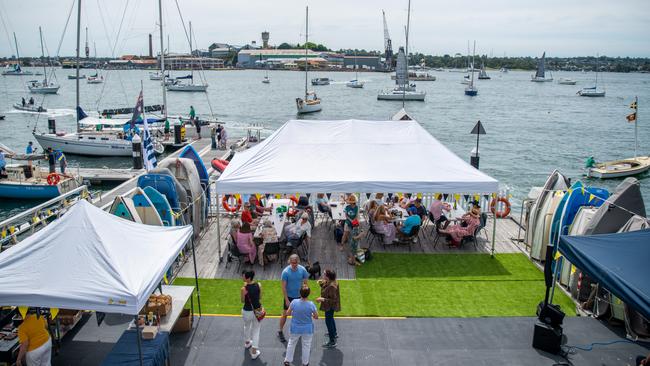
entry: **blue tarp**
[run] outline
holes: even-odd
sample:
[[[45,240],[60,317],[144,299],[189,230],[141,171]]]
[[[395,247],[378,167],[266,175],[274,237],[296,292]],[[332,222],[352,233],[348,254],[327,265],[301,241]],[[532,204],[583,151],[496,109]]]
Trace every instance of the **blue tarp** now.
[[[560,236],[559,252],[568,260],[586,273],[617,297],[643,315],[646,319],[650,319],[650,229],[622,233],[604,234],[584,236]]]
[[[126,330],[119,339],[102,363],[103,366],[127,365],[140,366],[140,359],[137,340],[138,334],[136,330]],[[142,364],[146,366],[165,366],[165,361],[169,355],[169,333],[165,332],[159,332],[155,338],[150,340],[141,340],[143,362]]]

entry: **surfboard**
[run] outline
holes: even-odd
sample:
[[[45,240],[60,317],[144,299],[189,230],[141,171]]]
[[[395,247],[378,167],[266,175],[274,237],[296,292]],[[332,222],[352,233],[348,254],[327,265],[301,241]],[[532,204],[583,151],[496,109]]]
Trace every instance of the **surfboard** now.
[[[163,194],[159,192],[154,188],[149,186],[142,189],[156,209],[162,221],[164,226],[175,226],[175,222],[172,210],[170,205],[167,199]]]

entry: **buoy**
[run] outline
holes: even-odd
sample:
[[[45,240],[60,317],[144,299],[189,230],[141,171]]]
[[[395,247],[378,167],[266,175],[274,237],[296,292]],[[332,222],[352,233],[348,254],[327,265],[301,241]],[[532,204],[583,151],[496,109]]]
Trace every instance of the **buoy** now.
[[[490,206],[490,211],[498,218],[502,218],[506,217],[510,214],[511,210],[511,205],[509,201],[506,197],[498,197],[500,198],[493,199],[490,203],[489,208]],[[505,209],[496,211],[496,206],[497,202],[501,202],[505,205]]]

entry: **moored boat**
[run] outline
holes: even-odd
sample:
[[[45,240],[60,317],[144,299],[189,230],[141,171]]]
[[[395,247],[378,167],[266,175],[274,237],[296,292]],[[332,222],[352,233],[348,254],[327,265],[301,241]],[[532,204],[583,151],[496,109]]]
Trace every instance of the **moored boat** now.
[[[553,80],[552,76],[546,76],[545,67],[545,51],[542,56],[538,62],[537,69],[535,74],[531,76],[531,81],[534,82],[549,82],[553,81]]]

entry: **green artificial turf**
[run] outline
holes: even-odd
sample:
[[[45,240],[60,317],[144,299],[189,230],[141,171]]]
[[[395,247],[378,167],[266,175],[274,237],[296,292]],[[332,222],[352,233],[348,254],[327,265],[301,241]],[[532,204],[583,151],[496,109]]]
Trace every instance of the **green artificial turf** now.
[[[507,316],[534,316],[537,303],[543,299],[545,289],[543,275],[523,254],[500,254],[492,258],[488,255],[478,254],[410,254],[376,253],[373,259],[357,269],[357,280],[340,280],[342,310],[337,316],[432,317],[484,317]],[[239,298],[240,280],[199,279],[203,313],[220,314],[239,314],[241,309]],[[280,281],[261,281],[263,292],[263,304],[270,315],[280,315],[282,300]],[[554,302],[560,304],[568,315],[574,315],[575,305],[562,291],[556,291]],[[174,284],[194,285],[194,278],[178,278]],[[318,285],[311,280],[312,300],[319,292]]]

